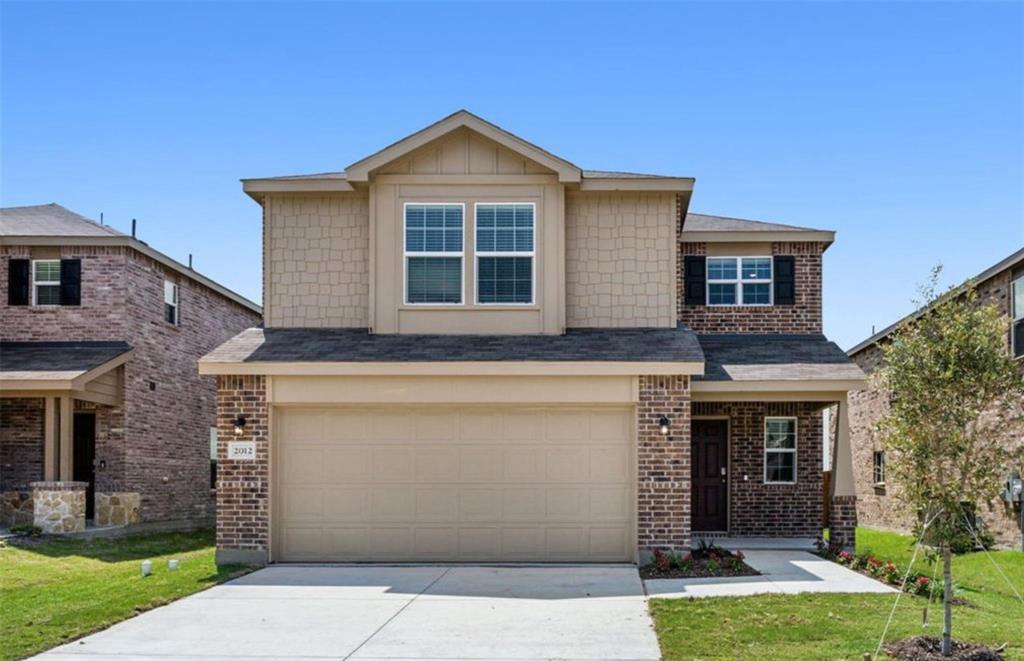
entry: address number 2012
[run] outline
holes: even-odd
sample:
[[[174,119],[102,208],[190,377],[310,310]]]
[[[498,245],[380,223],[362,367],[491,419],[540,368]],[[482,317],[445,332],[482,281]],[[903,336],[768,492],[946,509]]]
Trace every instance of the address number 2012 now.
[[[241,442],[229,442],[228,447],[228,459],[238,461],[251,461],[256,459],[256,453],[255,442],[247,441]]]

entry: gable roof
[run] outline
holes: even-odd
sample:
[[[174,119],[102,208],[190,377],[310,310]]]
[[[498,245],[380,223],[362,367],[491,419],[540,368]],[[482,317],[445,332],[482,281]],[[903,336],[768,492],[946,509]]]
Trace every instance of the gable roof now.
[[[258,314],[262,314],[261,306],[208,278],[137,239],[94,221],[55,203],[40,205],[0,208],[0,238],[6,245],[49,246],[76,245],[105,245],[130,247],[184,276],[212,290]]]
[[[393,162],[434,141],[463,128],[473,131],[529,160],[538,163],[556,174],[560,182],[578,185],[583,190],[641,190],[675,192],[691,192],[694,181],[692,177],[682,177],[613,171],[583,170],[574,164],[466,110],[460,110],[348,166],[344,171],[242,179],[244,191],[257,199],[259,194],[271,192],[340,192],[357,190],[352,184],[366,184],[373,171]]]
[[[693,242],[755,242],[778,241],[820,242],[829,245],[834,241],[835,231],[762,221],[694,213],[687,213],[683,224],[681,240]]]
[[[929,306],[914,311],[891,324],[849,349],[846,354],[852,356],[884,339],[904,323],[916,319],[926,312]],[[1006,270],[1024,263],[1024,248],[1021,248],[968,280],[978,284]],[[956,292],[966,287],[966,283],[951,291]]]

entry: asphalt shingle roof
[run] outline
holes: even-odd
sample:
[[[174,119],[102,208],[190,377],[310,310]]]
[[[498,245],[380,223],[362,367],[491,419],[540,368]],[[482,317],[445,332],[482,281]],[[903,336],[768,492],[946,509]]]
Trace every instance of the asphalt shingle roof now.
[[[107,362],[131,350],[129,343],[120,341],[38,342],[6,342],[0,342],[0,373],[29,372],[86,372]]]
[[[429,335],[371,334],[365,329],[270,329],[254,328],[244,331],[210,353],[202,360],[213,362],[443,362],[476,361],[486,362],[551,361],[662,362],[702,362],[703,356],[694,333],[684,327],[672,328],[602,329],[570,329],[563,335]]]
[[[742,219],[694,213],[687,213],[683,228],[684,232],[689,231],[742,231],[749,232],[763,231],[768,232],[791,231],[795,232],[818,231],[824,231],[818,229],[754,220]]]
[[[724,334],[720,335],[699,335],[698,340],[706,357],[704,377],[696,377],[707,381],[750,380],[805,380],[826,379],[830,380],[863,379],[864,374],[837,345],[821,335],[759,335]]]
[[[93,237],[126,236],[120,232],[78,214],[55,203],[51,204],[4,208],[0,209],[0,236],[46,236]]]

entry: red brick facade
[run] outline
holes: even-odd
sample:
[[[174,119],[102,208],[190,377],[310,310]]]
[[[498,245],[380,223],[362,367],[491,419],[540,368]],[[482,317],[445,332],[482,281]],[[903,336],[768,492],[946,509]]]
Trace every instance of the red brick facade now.
[[[196,360],[243,329],[257,325],[261,318],[254,311],[138,252],[125,246],[68,246],[44,249],[21,246],[0,246],[0,292],[7,292],[9,258],[81,258],[81,306],[8,306],[6,294],[0,297],[0,339],[14,341],[121,340],[131,345],[135,353],[125,366],[124,405],[118,408],[85,406],[76,402],[76,410],[94,410],[97,416],[96,461],[106,465],[96,471],[96,491],[140,493],[142,522],[209,518],[213,508],[210,490],[210,431],[216,415],[214,379],[198,376]],[[180,325],[175,326],[164,321],[163,286],[165,278],[179,284]],[[23,481],[11,462],[0,459],[0,491]],[[0,436],[0,457],[26,451],[10,444],[6,432]],[[41,479],[42,422],[35,432],[17,432],[36,436],[39,457],[37,480]]]
[[[771,244],[771,255],[791,255],[795,257],[795,305],[757,306],[726,306],[686,305],[683,287],[685,272],[683,255],[707,255],[707,244],[682,242],[680,246],[680,257],[678,261],[677,294],[679,319],[691,329],[700,334],[735,333],[766,334],[822,334],[822,254],[825,244],[806,242],[795,243],[779,242]]]
[[[217,380],[218,473],[217,478],[217,561],[222,564],[236,562],[259,564],[266,563],[270,537],[270,472],[269,411],[266,393],[266,378],[262,376],[219,376]],[[228,444],[234,441],[253,441],[257,447],[254,461],[228,461]],[[236,434],[234,421],[239,416],[246,418],[241,434]]]
[[[692,406],[693,417],[727,418],[729,425],[729,533],[736,536],[799,537],[819,537],[822,530],[822,422],[819,404],[805,402],[695,402]],[[764,478],[765,417],[793,417],[797,418],[797,479],[795,484],[766,484]]]

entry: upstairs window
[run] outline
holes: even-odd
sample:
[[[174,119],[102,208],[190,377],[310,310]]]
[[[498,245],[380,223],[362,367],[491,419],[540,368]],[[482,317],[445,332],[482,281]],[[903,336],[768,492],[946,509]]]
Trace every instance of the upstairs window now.
[[[1020,275],[1013,281],[1011,286],[1012,292],[1012,315],[1011,342],[1014,357],[1024,357],[1024,275]]]
[[[772,305],[772,267],[773,261],[771,257],[707,257],[707,304],[713,306],[750,305]]]
[[[532,203],[502,204],[477,204],[475,208],[476,222],[477,302],[481,304],[532,304],[534,300],[534,224],[535,208]]]
[[[164,318],[169,324],[178,325],[179,320],[178,307],[178,285],[170,281],[164,281]]]
[[[405,278],[406,290],[405,303],[410,304],[461,304],[463,300],[463,246],[464,206],[460,204],[419,204],[407,203],[405,207]]]
[[[885,452],[880,450],[873,452],[873,482],[875,486],[881,487],[885,486],[885,473],[886,465]]]
[[[796,418],[788,417],[767,417],[765,421],[765,483],[772,483],[791,484],[796,482],[797,474],[796,470],[797,462],[797,423]]]
[[[53,260],[33,260],[33,285],[32,289],[33,297],[33,305],[61,305],[61,263],[59,259]]]

